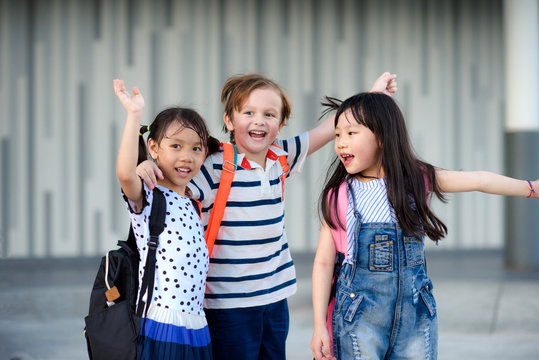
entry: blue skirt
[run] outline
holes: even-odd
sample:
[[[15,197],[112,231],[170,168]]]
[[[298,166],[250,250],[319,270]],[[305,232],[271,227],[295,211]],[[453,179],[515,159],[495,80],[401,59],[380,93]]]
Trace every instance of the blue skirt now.
[[[177,310],[173,310],[158,306],[150,305],[147,317],[142,319],[141,328],[141,332],[138,340],[137,351],[137,360],[145,359],[174,360],[184,359],[195,360],[212,360],[210,336],[207,322],[205,316],[200,316],[187,313]]]

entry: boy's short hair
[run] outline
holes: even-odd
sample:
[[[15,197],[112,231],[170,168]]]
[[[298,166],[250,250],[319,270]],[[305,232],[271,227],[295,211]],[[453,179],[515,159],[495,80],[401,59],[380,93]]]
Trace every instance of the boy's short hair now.
[[[281,99],[282,104],[280,124],[283,125],[290,116],[291,110],[289,101],[283,90],[273,81],[259,74],[250,74],[246,75],[239,75],[228,78],[223,87],[221,97],[221,101],[224,106],[225,113],[232,119],[233,110],[239,110],[245,102],[252,91],[259,88],[269,87],[277,91]],[[225,132],[227,131],[226,126],[224,128]]]

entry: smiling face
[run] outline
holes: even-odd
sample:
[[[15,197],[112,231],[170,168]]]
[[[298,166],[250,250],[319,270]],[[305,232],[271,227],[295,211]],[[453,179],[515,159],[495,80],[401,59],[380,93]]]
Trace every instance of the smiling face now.
[[[164,176],[163,180],[159,181],[159,185],[165,186],[181,195],[185,195],[185,189],[190,180],[196,175],[205,159],[206,154],[200,136],[193,129],[184,127],[176,121],[169,125],[164,136],[159,143],[150,138],[148,145],[151,156],[155,159]]]
[[[350,110],[347,110],[339,116],[336,128],[335,150],[341,161],[349,174],[357,174],[361,177],[368,178],[372,177],[379,178],[385,176],[384,170],[381,164],[381,151],[379,142],[375,134],[368,128],[355,120]]]
[[[224,119],[227,129],[234,132],[235,143],[239,152],[244,153],[247,159],[256,162],[264,168],[267,151],[278,135],[282,127],[281,120],[282,118],[281,111],[283,104],[280,96],[277,91],[269,87],[264,87],[253,90],[239,109],[234,109],[232,118],[225,114]]]

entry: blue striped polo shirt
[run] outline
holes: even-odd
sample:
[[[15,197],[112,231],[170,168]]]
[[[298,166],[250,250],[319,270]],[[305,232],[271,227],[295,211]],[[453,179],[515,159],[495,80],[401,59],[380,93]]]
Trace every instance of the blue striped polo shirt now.
[[[246,159],[244,154],[238,154],[237,161],[238,166],[231,187],[226,207],[210,260],[204,303],[204,307],[214,309],[248,307],[270,304],[282,300],[295,293],[296,285],[295,269],[290,253],[284,225],[284,216],[285,212],[281,180],[282,168],[277,159],[279,155],[286,154],[290,168],[289,175],[300,171],[307,154],[309,141],[308,132],[298,136],[274,142],[281,148],[270,147],[266,160],[266,170],[258,164]],[[189,186],[194,198],[202,202],[202,221],[206,229],[220,181],[224,154],[220,151],[208,157],[201,168],[200,172],[194,177]]]

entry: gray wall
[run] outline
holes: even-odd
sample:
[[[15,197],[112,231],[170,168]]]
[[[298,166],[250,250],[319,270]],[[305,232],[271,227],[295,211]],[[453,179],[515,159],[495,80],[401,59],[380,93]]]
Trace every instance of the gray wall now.
[[[382,71],[398,73],[399,91],[396,97],[405,114],[416,151],[427,161],[450,169],[503,171],[503,69],[502,10],[500,1],[430,1],[426,0],[364,1],[248,1],[94,0],[78,1],[60,0],[38,1],[0,0],[0,249],[2,257],[54,257],[99,255],[127,234],[128,220],[115,175],[115,158],[125,114],[112,92],[112,78],[119,77],[140,88],[147,102],[146,119],[149,123],[159,109],[174,104],[194,107],[207,119],[214,133],[225,140],[221,132],[222,110],[218,95],[226,77],[237,73],[260,72],[277,81],[287,91],[292,103],[292,119],[281,135],[290,136],[315,126],[320,112],[319,103],[324,94],[342,97],[367,89]],[[450,232],[440,248],[502,247],[504,228],[504,199],[480,194],[450,195],[450,205],[433,204],[436,211],[445,220]],[[318,224],[316,201],[333,150],[330,145],[308,160],[304,172],[287,182],[287,229],[292,250],[315,249]]]

